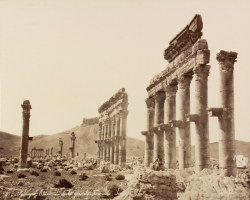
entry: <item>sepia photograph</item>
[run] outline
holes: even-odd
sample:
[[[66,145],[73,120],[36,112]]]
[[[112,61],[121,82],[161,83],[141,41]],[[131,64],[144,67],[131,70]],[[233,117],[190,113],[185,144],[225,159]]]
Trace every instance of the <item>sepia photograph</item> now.
[[[70,199],[89,200],[113,199],[121,200],[250,200],[250,194],[250,111],[250,1],[244,0],[109,0],[0,0],[0,200],[66,200]]]

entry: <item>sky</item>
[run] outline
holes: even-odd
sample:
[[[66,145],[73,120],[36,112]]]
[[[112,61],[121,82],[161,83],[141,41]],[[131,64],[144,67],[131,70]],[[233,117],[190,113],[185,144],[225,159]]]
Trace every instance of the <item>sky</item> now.
[[[210,62],[211,68],[208,80],[208,107],[219,107],[219,69],[215,54],[222,50],[239,52],[234,72],[235,100],[235,129],[236,139],[250,142],[250,92],[249,88],[250,58],[250,3],[246,1],[214,1],[204,1],[192,0],[186,1],[154,0],[98,0],[21,0],[0,0],[0,94],[1,98],[0,117],[0,130],[14,134],[21,135],[22,127],[22,112],[21,105],[24,99],[29,99],[32,106],[30,122],[30,136],[42,134],[54,134],[71,128],[81,124],[83,118],[98,117],[98,108],[108,99],[121,88],[126,88],[129,100],[127,130],[127,135],[135,138],[144,139],[140,132],[146,129],[146,107],[145,100],[147,96],[146,88],[154,75],[165,69],[168,63],[162,56],[169,43],[191,20],[195,14],[201,14],[203,22],[203,38],[207,40],[211,53]],[[210,142],[218,141],[218,123],[216,118],[210,118]],[[191,113],[194,107],[193,98],[194,80],[191,84]]]

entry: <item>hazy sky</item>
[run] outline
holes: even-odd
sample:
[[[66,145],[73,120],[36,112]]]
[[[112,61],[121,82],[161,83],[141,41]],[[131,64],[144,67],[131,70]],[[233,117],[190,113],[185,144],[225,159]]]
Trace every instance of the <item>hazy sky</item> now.
[[[219,71],[215,56],[221,49],[238,52],[238,60],[235,64],[235,119],[236,139],[250,141],[250,92],[249,88],[250,78],[250,7],[248,1],[185,1],[156,0],[152,1],[140,0],[88,0],[36,0],[24,1],[0,0],[0,73],[1,95],[1,130],[20,135],[22,128],[22,113],[21,104],[25,99],[29,99],[32,105],[30,128],[30,135],[49,134],[60,132],[81,124],[83,117],[93,117],[98,116],[97,108],[121,88],[125,86],[129,99],[128,135],[143,139],[140,132],[145,129],[146,115],[146,106],[144,101],[147,96],[146,88],[151,78],[166,67],[167,62],[163,57],[163,51],[167,48],[170,41],[177,34],[191,21],[195,14],[201,14],[203,21],[203,38],[207,39],[211,55],[210,59],[211,69],[209,77],[209,108],[218,106],[219,93],[218,89]],[[210,137],[212,142],[218,140],[217,118],[210,118]],[[194,105],[191,101],[191,111]],[[191,90],[191,99],[194,94]],[[193,90],[193,82],[190,89]]]

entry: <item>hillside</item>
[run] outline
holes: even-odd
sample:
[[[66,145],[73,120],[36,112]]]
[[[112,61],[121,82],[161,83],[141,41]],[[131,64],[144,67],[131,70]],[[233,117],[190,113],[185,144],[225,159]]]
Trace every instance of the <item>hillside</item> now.
[[[98,139],[98,125],[88,125],[84,124],[86,125],[77,126],[69,130],[54,134],[50,135],[43,135],[35,136],[30,143],[29,148],[30,151],[33,147],[46,149],[53,147],[53,151],[54,153],[59,151],[59,138],[63,138],[62,139],[64,143],[63,150],[63,154],[69,153],[69,148],[71,145],[70,135],[74,130],[76,137],[76,152],[82,157],[86,152],[87,156],[97,156],[97,144],[95,144],[94,140]],[[20,136],[18,136],[0,131],[0,147],[3,147],[4,149],[0,151],[0,156],[19,156],[20,140]],[[127,139],[127,154],[128,158],[133,157],[144,156],[144,141],[129,137]],[[250,158],[250,142],[245,142],[236,140],[236,154],[242,154]],[[212,158],[218,159],[218,142],[210,144],[210,154]],[[194,145],[192,148],[192,157],[194,157]]]

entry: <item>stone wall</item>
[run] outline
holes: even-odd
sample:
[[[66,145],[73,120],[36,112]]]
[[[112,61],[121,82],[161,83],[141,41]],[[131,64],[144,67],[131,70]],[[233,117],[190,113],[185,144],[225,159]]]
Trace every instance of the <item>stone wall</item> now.
[[[98,124],[99,118],[97,117],[93,117],[95,118],[83,118],[83,120],[81,126],[86,126],[91,125]]]

